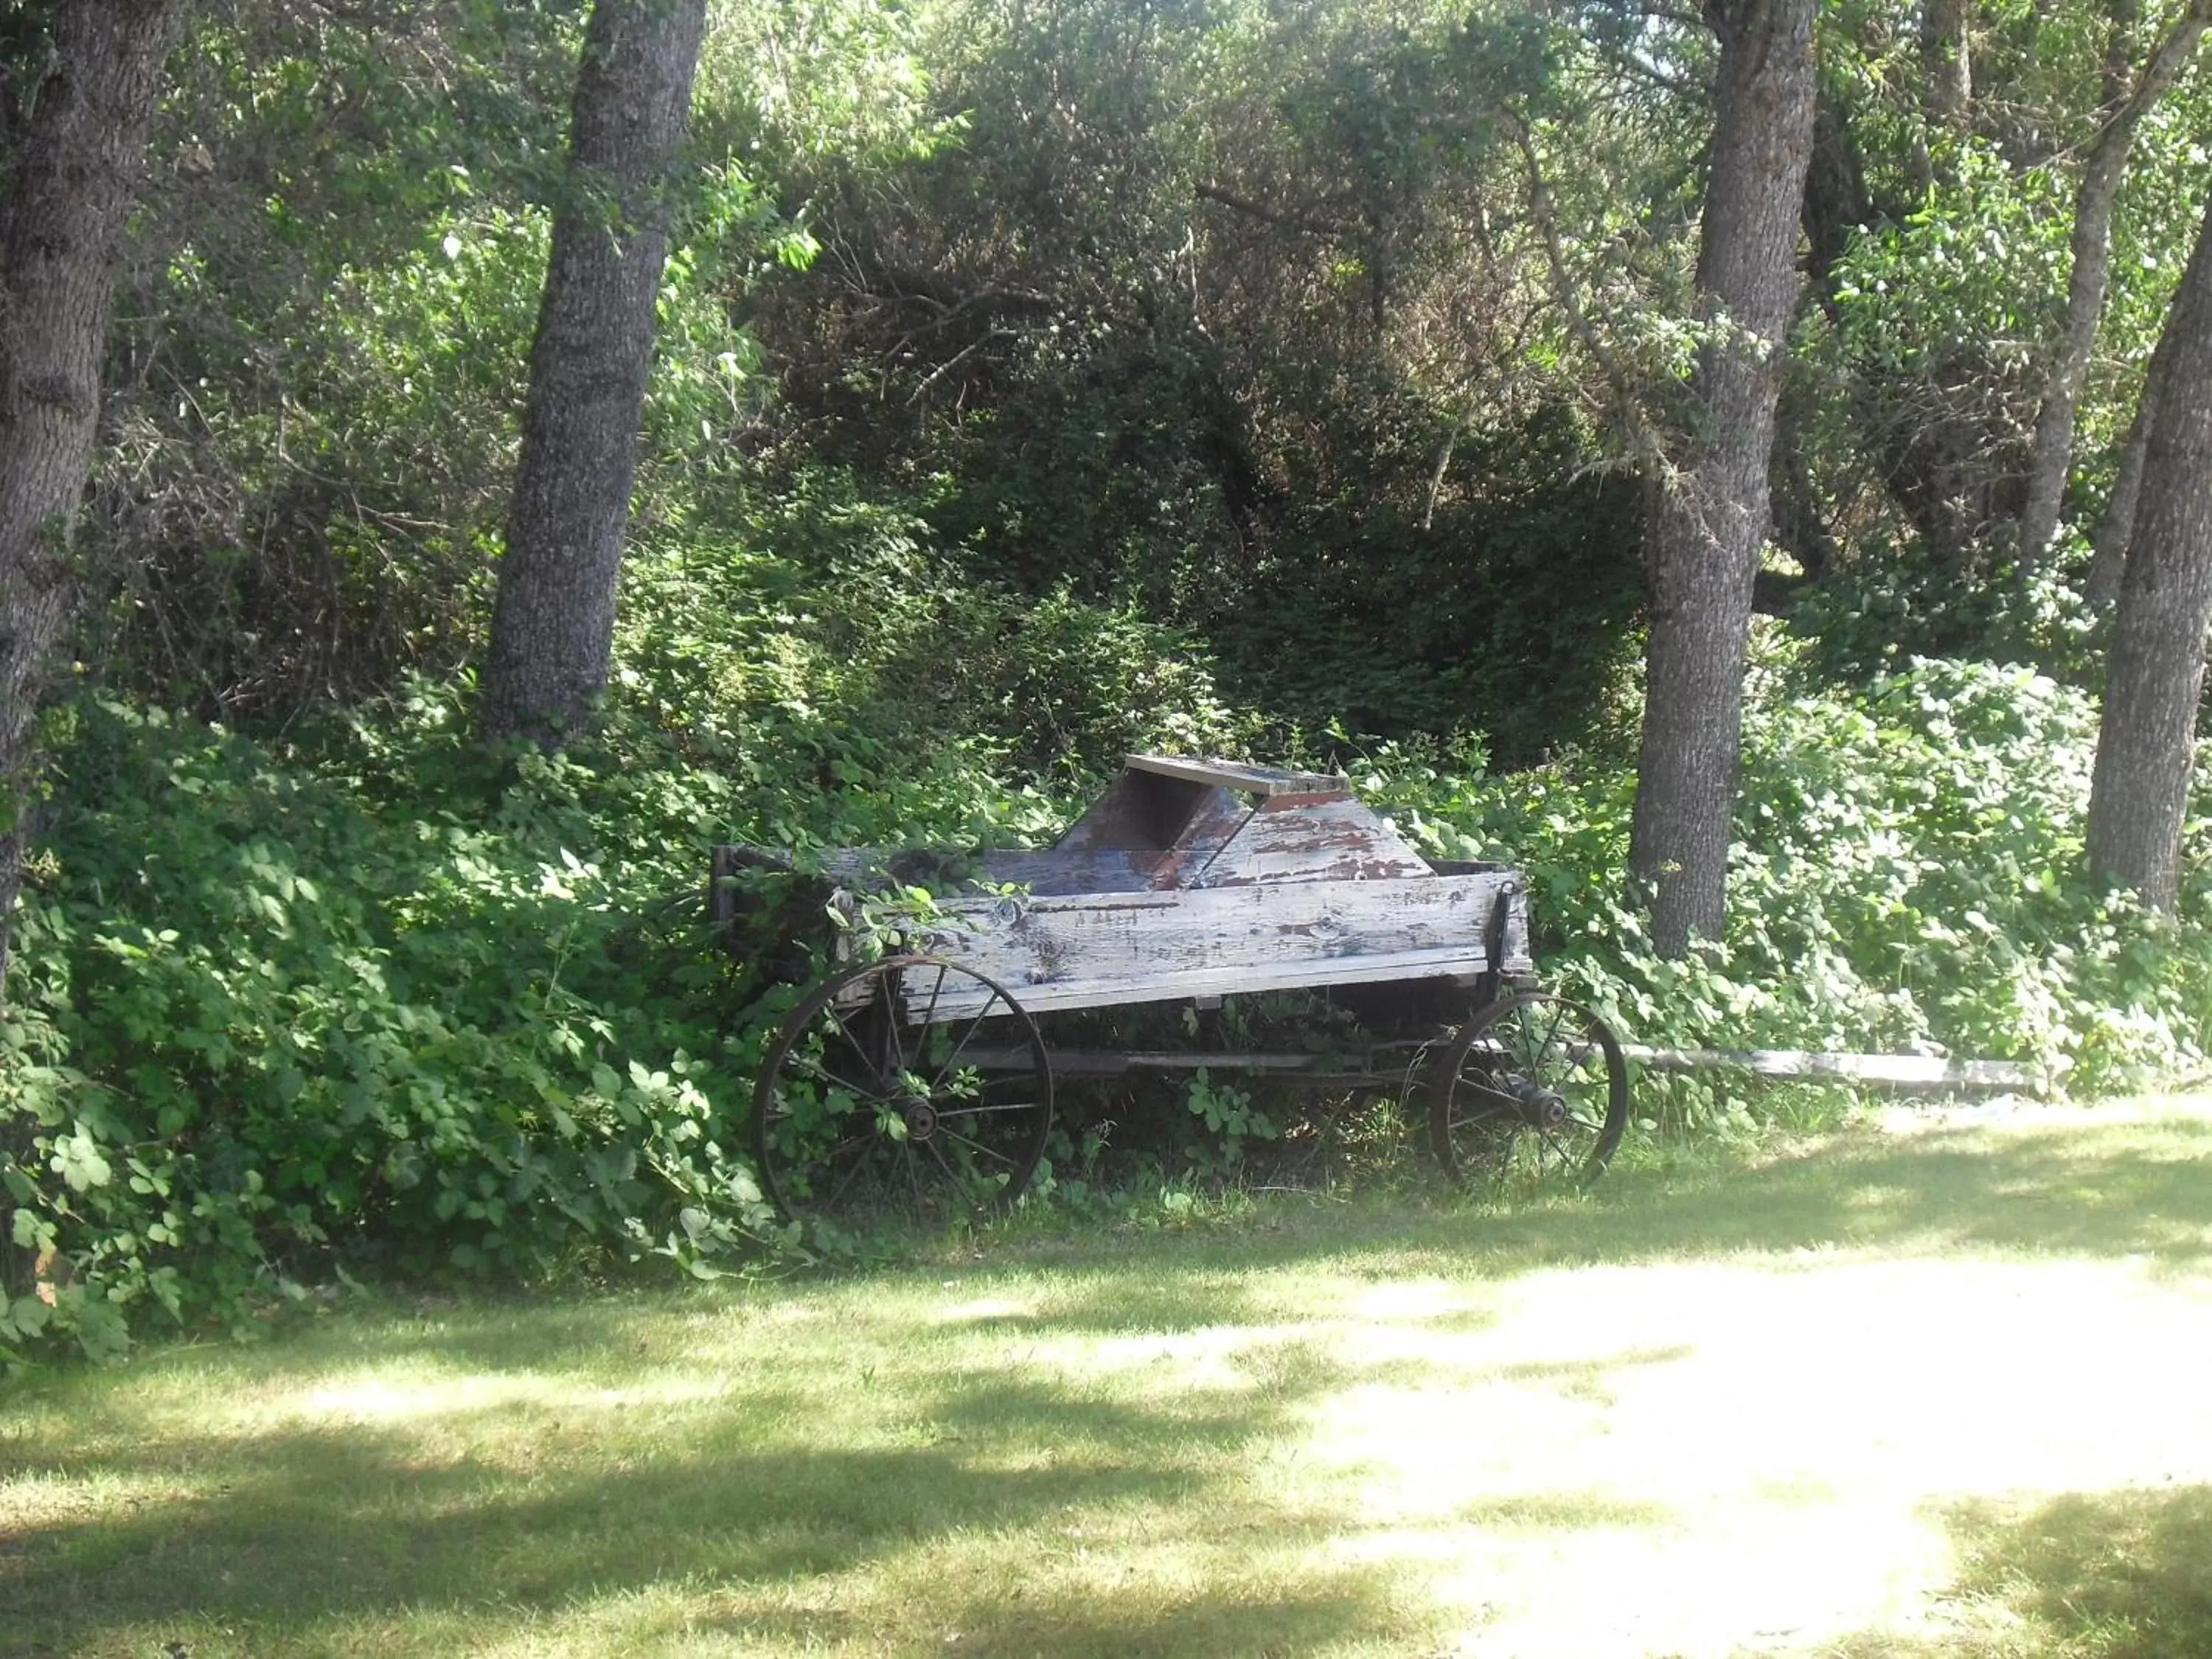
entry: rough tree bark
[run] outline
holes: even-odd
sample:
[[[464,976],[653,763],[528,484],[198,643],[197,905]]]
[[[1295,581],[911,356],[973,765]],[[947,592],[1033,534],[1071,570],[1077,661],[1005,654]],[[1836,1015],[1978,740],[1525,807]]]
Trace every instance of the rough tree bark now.
[[[1971,41],[1972,0],[1927,0],[1923,8],[1918,45],[1923,78],[1923,107],[1929,125],[1953,132],[1964,128],[1972,106],[1972,87]]]
[[[2134,0],[2116,0],[2111,9],[2101,126],[2082,169],[2070,236],[2070,274],[2065,312],[2033,437],[2027,493],[2020,520],[2019,556],[2023,571],[2040,564],[2056,533],[2070,467],[2078,404],[2109,282],[2112,217],[2133,138],[2144,114],[2164,95],[2189,62],[2212,15],[2212,0],[2194,0],[2130,82],[2126,52],[2136,9]]]
[[[2133,536],[2153,418],[2163,386],[2166,341],[2162,337],[2147,368],[2135,412],[2121,452],[2110,495],[2093,540],[2093,557],[2085,584],[2085,596],[2098,611],[2109,611],[2118,599],[2128,548]]]
[[[705,24],[706,0],[597,0],[588,27],[576,84],[566,191],[556,215],[549,267],[531,359],[530,389],[481,699],[480,720],[488,738],[524,735],[550,746],[580,729],[607,681],[623,544],[635,474],[635,449],[655,331],[657,294],[665,264],[673,181],[687,133],[691,90]]]
[[[2209,625],[2212,627],[2212,211],[2209,211],[2165,326],[2139,504],[2121,587],[2093,780],[2087,836],[2089,866],[2100,880],[2134,890],[2147,903],[2170,910],[2178,899],[2180,837],[2191,778]]]
[[[1700,317],[1713,331],[1701,349],[1691,384],[1691,430],[1678,461],[1658,483],[1647,536],[1650,589],[1645,712],[1631,851],[1632,869],[1650,896],[1654,943],[1664,955],[1683,954],[1693,933],[1718,937],[1724,920],[1726,867],[1739,755],[1742,678],[1755,573],[1769,521],[1768,468],[1786,337],[1798,291],[1796,255],[1814,114],[1813,0],[1715,0],[1705,11],[1721,39],[1717,125],[1702,225],[1698,280]]]
[[[68,634],[76,596],[71,540],[89,469],[100,403],[100,373],[118,254],[167,55],[182,7],[174,0],[61,0],[53,15],[52,50],[27,122],[13,135],[13,173],[0,200],[0,999],[4,995],[35,767],[39,706]]]

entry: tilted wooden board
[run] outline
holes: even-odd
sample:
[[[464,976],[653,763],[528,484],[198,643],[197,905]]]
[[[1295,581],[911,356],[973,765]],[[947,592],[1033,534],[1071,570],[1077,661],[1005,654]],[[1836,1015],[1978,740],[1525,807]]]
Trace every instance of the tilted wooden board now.
[[[1504,900],[1504,935],[1497,965],[1508,975],[1531,972],[1525,893],[1511,872],[1351,881],[1299,882],[1062,898],[981,898],[950,902],[913,945],[926,955],[946,958],[997,981],[1030,1012],[1426,977],[1473,977],[1492,966],[1490,936],[1501,897]],[[985,1012],[988,994],[969,982],[938,986],[933,970],[918,968],[907,976],[910,1018],[945,1020]]]
[[[1125,769],[1232,789],[1260,797],[1291,796],[1341,798],[1350,795],[1349,781],[1339,774],[1316,774],[1216,759],[1133,754],[1125,757]]]
[[[1353,880],[1430,876],[1432,867],[1368,807],[1353,799],[1284,807],[1271,800],[1245,817],[1225,843],[1198,868],[1188,885],[1211,887],[1286,881]]]

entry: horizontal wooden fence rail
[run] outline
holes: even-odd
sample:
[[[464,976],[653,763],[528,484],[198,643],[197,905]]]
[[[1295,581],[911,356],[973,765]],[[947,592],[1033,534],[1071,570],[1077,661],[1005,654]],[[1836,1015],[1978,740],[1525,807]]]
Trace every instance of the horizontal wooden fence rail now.
[[[2042,1068],[2024,1062],[1906,1054],[1840,1054],[1790,1050],[1718,1050],[1702,1048],[1662,1048],[1624,1043],[1623,1053],[1630,1060],[1660,1071],[1735,1069],[1772,1078],[1832,1079],[1881,1087],[1943,1087],[1965,1090],[2044,1091],[2050,1080]]]
[[[2051,1080],[2041,1068],[2025,1062],[1907,1054],[1841,1054],[1791,1050],[1729,1050],[1656,1048],[1632,1043],[1620,1045],[1625,1059],[1655,1071],[1737,1070],[1767,1078],[1831,1079],[1878,1088],[2045,1092]],[[1109,1077],[1139,1072],[1218,1070],[1277,1074],[1311,1085],[1376,1084],[1401,1079],[1430,1045],[1405,1043],[1327,1053],[1048,1050],[1054,1071],[1066,1076]],[[987,1070],[1028,1065],[1028,1050],[978,1047],[966,1054],[968,1061]]]

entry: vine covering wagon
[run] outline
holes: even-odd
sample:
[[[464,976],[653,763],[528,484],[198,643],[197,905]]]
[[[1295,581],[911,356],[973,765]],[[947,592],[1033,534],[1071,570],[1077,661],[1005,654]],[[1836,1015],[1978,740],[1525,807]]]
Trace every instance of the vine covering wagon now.
[[[988,851],[959,860],[845,850],[823,861],[833,890],[933,875],[951,887],[896,955],[843,966],[809,992],[770,1042],[756,1089],[751,1130],[760,1175],[784,1213],[839,1216],[897,1207],[925,1219],[1019,1196],[1047,1152],[1055,1076],[1237,1067],[1339,1090],[1396,1089],[1421,1105],[1432,1151],[1448,1173],[1584,1182],[1601,1171],[1624,1133],[1628,1091],[1621,1045],[1590,1011],[1535,988],[1524,878],[1509,865],[1425,860],[1334,775],[1174,757],[1134,755],[1107,791],[1049,848]],[[1355,1002],[1371,1036],[1356,1054],[1084,1050],[1048,1046],[1038,1018],[1139,1003],[1216,1003],[1224,995],[1302,989]],[[732,925],[748,907],[741,872],[788,863],[759,848],[716,848],[714,887],[716,919]]]

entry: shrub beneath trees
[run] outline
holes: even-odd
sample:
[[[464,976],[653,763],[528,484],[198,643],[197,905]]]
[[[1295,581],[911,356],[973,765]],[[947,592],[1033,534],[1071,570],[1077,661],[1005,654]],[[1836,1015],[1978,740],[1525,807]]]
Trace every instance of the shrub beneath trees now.
[[[1064,599],[1029,621],[955,583],[893,511],[820,499],[778,509],[787,545],[847,572],[825,585],[769,553],[697,550],[638,562],[617,705],[604,739],[556,757],[473,750],[460,689],[438,686],[269,740],[116,702],[81,704],[64,754],[68,804],[49,842],[0,1073],[0,1111],[15,1128],[2,1164],[16,1243],[57,1253],[56,1307],[14,1285],[0,1338],[13,1352],[60,1334],[110,1352],[136,1328],[233,1321],[334,1273],[538,1277],[610,1260],[664,1257],[698,1273],[761,1260],[783,1243],[737,1149],[754,1065],[792,993],[720,954],[701,920],[707,847],[732,836],[791,847],[1044,838],[1091,781],[1012,757],[1026,743],[1105,769],[1122,744],[1233,745],[1238,738],[1176,638]],[[1926,661],[1853,694],[1808,689],[1786,651],[1771,649],[1752,705],[1729,939],[1676,963],[1658,958],[1620,896],[1632,779],[1624,764],[1577,760],[1498,777],[1471,757],[1381,746],[1352,765],[1353,781],[1431,852],[1509,857],[1530,870],[1544,970],[1645,1042],[1950,1051],[2036,1061],[2085,1091],[2201,1062],[2212,1042],[2212,890],[2201,875],[2174,920],[2097,897],[2075,878],[2094,723],[2086,699],[2029,672]],[[1744,1094],[1728,1079],[1642,1078],[1639,1115],[1697,1127],[1741,1115]],[[1109,658],[1124,683],[1188,691],[1200,723],[1144,726],[1097,690]],[[990,748],[951,735],[996,720],[1012,735]],[[1216,1174],[1232,1148],[1200,1151]]]

